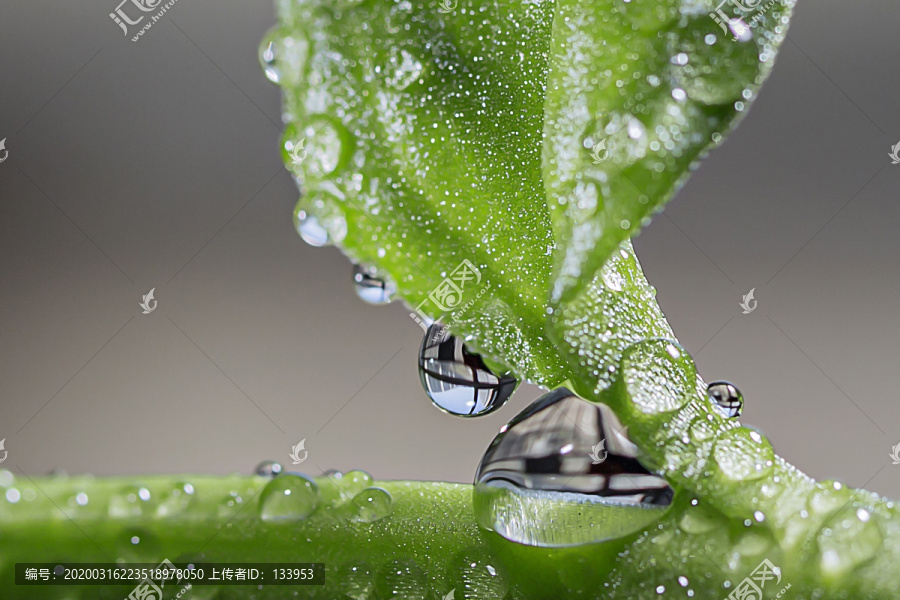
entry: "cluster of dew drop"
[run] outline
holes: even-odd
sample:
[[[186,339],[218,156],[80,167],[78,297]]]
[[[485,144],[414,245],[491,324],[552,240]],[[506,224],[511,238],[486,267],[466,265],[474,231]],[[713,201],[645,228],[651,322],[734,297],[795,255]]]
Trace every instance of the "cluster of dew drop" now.
[[[355,49],[353,44],[333,44],[323,32],[308,38],[278,30],[269,36],[260,54],[269,79],[296,88],[301,74],[309,79],[305,98],[286,98],[285,155],[289,159],[301,137],[305,140],[306,167],[293,169],[301,190],[309,191],[309,179],[316,179],[316,190],[297,204],[294,222],[302,238],[314,246],[343,242],[349,231],[378,245],[377,258],[408,250],[403,243],[411,225],[433,236],[470,229],[477,250],[492,261],[505,252],[492,243],[505,228],[493,215],[485,222],[468,223],[460,190],[477,194],[484,183],[464,178],[455,189],[434,178],[435,168],[450,146],[480,161],[478,166],[504,184],[534,182],[523,171],[539,166],[541,151],[553,174],[547,182],[553,226],[566,240],[559,277],[581,278],[586,256],[604,231],[600,219],[619,222],[622,240],[649,219],[654,197],[667,195],[712,143],[716,144],[751,102],[784,37],[791,1],[781,2],[752,28],[733,20],[724,31],[699,3],[673,0],[652,3],[624,0],[610,3],[601,16],[576,11],[567,17],[569,36],[558,50],[537,44],[530,48],[507,37],[549,30],[549,3],[534,3],[525,19],[502,18],[485,8],[461,7],[459,17],[484,34],[478,37],[482,49],[504,52],[515,46],[520,71],[489,74],[457,61],[461,51],[432,29],[433,39],[405,45],[375,45],[372,59],[316,55],[315,46]],[[649,299],[633,299],[635,287],[613,263],[597,273],[582,303],[545,311],[563,339],[597,380],[596,395],[623,377],[635,410],[648,415],[667,414],[683,408],[676,387],[693,387],[694,381],[677,380],[683,369],[661,370],[658,366],[682,359],[680,348],[672,344],[643,364],[634,350],[641,340],[672,336],[666,324],[622,317]],[[463,416],[489,414],[510,397],[486,363],[452,335],[430,345],[428,331],[420,353],[420,371],[426,391],[440,409]],[[768,481],[775,469],[773,448],[757,431],[731,426],[715,440],[712,457],[718,477],[735,482]],[[862,507],[854,516],[821,533],[822,570],[835,574],[870,559],[881,538]],[[500,113],[532,124],[527,108],[546,95],[549,90],[580,91],[550,99],[548,124],[537,123],[541,135],[522,138],[511,162],[491,144],[472,136]],[[397,284],[383,270],[357,264],[352,275],[361,299],[383,305],[413,277],[402,273]],[[740,416],[744,398],[734,384],[719,380],[704,388],[713,411],[728,420]],[[390,161],[390,154],[374,148],[378,123],[384,143],[402,146],[407,154],[395,178],[366,170],[367,162]],[[688,534],[711,533],[719,523],[701,510],[687,510],[679,523]],[[409,32],[411,3],[395,2],[386,17],[388,33]],[[514,511],[505,515],[507,536],[521,542],[540,538],[521,528],[538,522]],[[422,183],[438,183],[435,193],[445,194],[426,211],[416,211],[410,199],[423,199]],[[604,199],[622,195],[627,178],[635,203],[606,215]],[[362,90],[333,82],[344,66],[363,70]],[[711,414],[697,415],[686,437],[712,438]],[[736,555],[745,555],[766,546],[754,533],[742,537]],[[364,220],[387,213],[405,217],[407,224],[387,223],[383,232]],[[611,52],[604,36],[584,35],[591,26],[623,38],[622,48]],[[680,575],[671,586],[658,585],[657,595],[673,589],[694,596],[687,576]],[[525,410],[500,432],[507,440],[529,420]],[[523,472],[529,492],[559,493],[552,484],[538,485]],[[384,502],[373,491],[352,504],[371,508]],[[817,494],[799,516],[826,513]],[[850,532],[870,539],[871,543],[842,546]],[[412,581],[412,566],[397,564],[396,576]],[[590,151],[603,142],[606,156],[592,164]],[[495,217],[508,218],[509,207],[500,196]],[[746,521],[764,524],[768,515],[756,510]],[[310,495],[309,483],[299,485],[288,494]],[[629,246],[611,261],[633,261]],[[570,452],[575,440],[563,440],[558,457]],[[518,274],[500,269],[514,289]],[[545,257],[552,255],[557,243],[547,238]],[[546,443],[536,428],[528,443]],[[317,117],[337,105],[339,117]],[[286,501],[274,490],[272,510]],[[364,24],[363,37],[374,33],[377,25]],[[414,258],[426,260],[434,254],[430,248]],[[471,61],[493,63],[488,53]],[[486,516],[480,520],[496,530],[497,523]],[[597,540],[609,533],[597,526]],[[543,297],[528,299],[543,307]],[[550,221],[536,223],[550,230]],[[425,138],[412,134],[419,127]]]

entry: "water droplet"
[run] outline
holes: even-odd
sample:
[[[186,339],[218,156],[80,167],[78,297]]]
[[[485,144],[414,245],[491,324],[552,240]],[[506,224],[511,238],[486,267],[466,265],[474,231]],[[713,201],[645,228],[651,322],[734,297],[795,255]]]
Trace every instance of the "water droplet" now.
[[[860,519],[853,509],[844,505],[837,516],[831,519],[828,526],[818,535],[818,543],[820,551],[820,566],[823,572],[829,576],[843,576],[854,571],[874,558],[883,545],[883,535],[874,521]]]
[[[757,479],[767,475],[773,470],[774,452],[769,441],[757,432],[744,427],[740,427],[724,432],[714,447],[713,456],[722,473],[726,478],[736,481]]]
[[[263,521],[271,522],[300,520],[304,519],[314,511],[318,503],[318,487],[312,479],[299,474],[291,473],[276,477],[269,482],[260,494],[259,502],[260,516]]]
[[[254,470],[254,474],[257,476],[267,477],[271,478],[280,475],[283,471],[283,466],[278,462],[271,460],[266,460],[259,463]]]
[[[276,27],[270,30],[264,37],[259,48],[259,60],[267,78],[277,84],[280,80],[280,71],[277,66],[276,55],[277,43],[281,35],[280,29]]]
[[[674,494],[665,479],[650,472],[638,460],[638,448],[628,439],[626,431],[609,406],[585,401],[563,387],[540,398],[511,421],[489,446],[476,473],[474,503],[478,523],[508,539],[524,544],[551,547],[570,546],[618,538],[640,530],[659,519],[671,503]]]
[[[458,553],[453,559],[457,574],[454,588],[457,593],[453,596],[457,600],[502,600],[506,595],[509,589],[509,582],[506,573],[500,566],[487,563],[484,559],[482,550],[471,549]]]
[[[338,568],[334,578],[332,580],[338,582],[339,591],[346,597],[352,600],[370,600],[374,598],[374,588],[375,584],[374,577],[369,567],[366,563],[352,563]]]
[[[379,598],[395,600],[428,600],[430,596],[426,574],[416,563],[410,560],[395,560],[382,567],[376,580],[376,591]]]
[[[337,504],[342,504],[346,502],[350,502],[354,497],[365,489],[372,486],[374,479],[364,471],[357,470],[344,473],[335,471],[325,474],[328,479],[327,484],[322,486],[322,498]]]
[[[496,376],[485,364],[480,355],[469,352],[461,339],[452,335],[446,326],[436,323],[429,327],[423,339],[419,354],[419,373],[423,387],[434,404],[444,411],[457,416],[470,417],[486,415],[502,407],[511,396],[518,383],[515,378],[507,375]]]
[[[176,484],[168,493],[164,495],[156,509],[156,514],[161,517],[173,516],[181,513],[188,509],[194,498],[194,489],[192,484],[186,482],[182,482]]]
[[[406,50],[391,46],[388,65],[385,69],[388,85],[398,90],[404,90],[421,77],[424,69],[422,63],[412,54]]]
[[[6,488],[12,486],[15,480],[15,478],[12,472],[8,470],[4,469],[0,469],[0,487]]]
[[[369,267],[357,264],[353,268],[353,277],[354,285],[357,295],[364,301],[370,304],[379,305],[387,304],[391,302],[393,296],[396,291],[396,287],[392,282],[376,277],[375,270]]]
[[[140,528],[127,528],[121,533],[121,537],[117,538],[116,543],[117,558],[122,561],[133,562],[141,562],[150,560],[149,557],[158,555],[161,550],[161,545],[158,539],[148,531]]]
[[[672,70],[679,85],[692,100],[708,105],[729,104],[740,99],[747,82],[756,80],[760,59],[756,43],[752,41],[733,40],[731,36],[724,35],[719,25],[704,12],[691,18],[686,27],[680,27],[669,34],[669,51],[674,57]]]
[[[303,240],[310,245],[317,247],[325,246],[331,241],[327,230],[320,224],[318,218],[313,215],[308,214],[306,210],[301,208],[295,212],[294,218],[295,228]]]
[[[267,78],[274,83],[295,84],[305,77],[309,50],[309,43],[304,37],[296,37],[276,26],[264,36],[259,48],[259,62]]]
[[[116,518],[139,517],[143,515],[145,510],[152,511],[155,507],[153,502],[151,502],[151,495],[147,488],[140,486],[126,486],[111,496],[108,505],[108,513],[111,518]]]
[[[622,356],[623,376],[627,392],[636,409],[642,413],[650,415],[668,413],[682,408],[690,399],[694,392],[696,373],[692,360],[685,350],[676,342],[664,339],[651,339],[632,344],[625,349]]]
[[[312,117],[309,123],[298,136],[305,140],[304,147],[306,158],[299,164],[307,165],[313,170],[313,174],[322,175],[328,175],[332,174],[349,161],[353,148],[353,136],[342,124],[330,118],[324,117]]]
[[[352,499],[352,504],[355,510],[354,520],[360,522],[371,523],[382,519],[389,516],[392,511],[392,499],[390,495],[386,490],[376,487],[370,487],[363,490]]]
[[[707,390],[708,395],[712,401],[717,412],[727,418],[736,418],[741,415],[743,407],[743,396],[739,389],[732,383],[725,381],[717,381],[709,384]]]

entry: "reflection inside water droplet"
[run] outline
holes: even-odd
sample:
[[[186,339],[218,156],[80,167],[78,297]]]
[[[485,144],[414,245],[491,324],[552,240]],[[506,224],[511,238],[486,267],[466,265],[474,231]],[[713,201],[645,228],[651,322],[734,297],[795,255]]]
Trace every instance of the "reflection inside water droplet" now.
[[[740,416],[743,408],[743,397],[739,389],[732,383],[725,381],[716,381],[708,385],[707,392],[717,411],[723,416],[727,418],[735,418]]]
[[[307,243],[313,246],[318,247],[327,245],[330,241],[330,237],[327,230],[321,225],[317,217],[308,214],[306,210],[301,209],[296,212],[294,220],[296,229],[302,239]]]
[[[392,511],[392,499],[390,495],[386,490],[376,487],[371,487],[363,490],[352,499],[352,504],[355,510],[354,520],[359,522],[370,523],[380,520],[390,515]]]
[[[434,404],[444,411],[457,416],[469,417],[486,415],[502,407],[512,394],[518,383],[515,378],[507,375],[497,376],[485,364],[480,355],[469,352],[461,339],[451,335],[447,326],[437,323],[429,327],[423,339],[419,355],[419,373],[424,389]]]
[[[315,510],[318,502],[318,487],[313,480],[303,475],[295,473],[286,473],[271,480],[260,493],[259,504],[260,516],[263,521],[288,521],[304,519]]]
[[[269,477],[274,477],[282,473],[283,469],[281,464],[272,460],[265,460],[258,464],[253,473],[258,476]]]
[[[370,304],[379,305],[390,303],[396,290],[396,286],[392,282],[376,277],[373,269],[358,264],[353,266],[353,277],[354,285],[357,295],[364,301]]]
[[[609,406],[585,401],[563,387],[540,398],[511,421],[493,441],[484,456],[476,474],[474,500],[478,523],[512,541],[530,545],[553,547],[570,546],[618,538],[642,529],[662,516],[672,501],[673,491],[664,478],[652,474],[637,460],[638,448],[627,438],[627,432]]]

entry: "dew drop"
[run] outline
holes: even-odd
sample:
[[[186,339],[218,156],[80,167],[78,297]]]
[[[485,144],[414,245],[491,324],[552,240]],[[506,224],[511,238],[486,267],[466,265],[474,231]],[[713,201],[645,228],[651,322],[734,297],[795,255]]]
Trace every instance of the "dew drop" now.
[[[377,277],[374,269],[358,264],[353,266],[353,279],[355,290],[359,298],[367,303],[375,305],[381,305],[390,303],[396,290],[396,286],[391,282]]]
[[[714,458],[722,473],[726,478],[734,481],[751,480],[758,479],[769,474],[773,468],[774,452],[769,441],[758,433],[745,427],[727,430],[716,443],[713,453]]]
[[[374,577],[370,568],[366,563],[361,562],[342,566],[338,568],[334,578],[338,583],[339,591],[344,595],[340,598],[346,597],[352,600],[369,600],[374,598],[374,592],[375,582]]]
[[[743,396],[739,389],[732,383],[725,381],[716,381],[708,385],[707,392],[717,412],[727,418],[736,418],[741,415],[743,407]]]
[[[820,566],[823,572],[829,576],[844,576],[856,570],[864,564],[872,560],[883,546],[883,535],[874,521],[861,519],[851,510],[842,508],[840,513],[831,520],[831,527],[822,531],[818,537],[820,553]]]
[[[755,81],[760,60],[756,43],[747,39],[735,41],[732,37],[723,35],[720,26],[704,12],[691,18],[686,25],[669,34],[669,50],[674,57],[672,70],[679,87],[685,90],[689,98],[707,105],[729,104],[740,98],[747,81]]]
[[[420,379],[427,394],[436,407],[450,414],[465,417],[483,416],[497,410],[507,402],[518,384],[516,379],[508,375],[495,375],[486,365],[480,355],[469,352],[461,339],[451,335],[449,328],[436,322],[428,328],[421,345],[418,359]]]
[[[375,479],[368,473],[362,470],[351,470],[340,478],[341,487],[346,493],[350,493],[351,498],[366,488],[371,486]]]
[[[301,238],[307,243],[316,247],[321,247],[329,244],[331,240],[327,230],[321,225],[317,217],[308,213],[305,209],[298,209],[294,215],[294,221],[295,227]]]
[[[283,466],[278,462],[271,460],[266,460],[259,463],[254,470],[254,475],[270,478],[280,475],[283,471]]]
[[[4,469],[0,469],[0,487],[6,488],[11,486],[15,483],[15,478],[12,472],[8,470]]]
[[[390,494],[386,490],[376,487],[370,487],[363,490],[354,497],[351,502],[355,511],[354,520],[358,522],[370,523],[378,521],[387,517],[392,513],[392,499]]]
[[[382,567],[376,580],[376,592],[379,598],[395,600],[429,600],[430,594],[427,584],[427,577],[421,567],[411,560],[395,560]]]
[[[388,65],[385,69],[388,85],[398,90],[404,90],[421,77],[424,69],[422,63],[412,54],[406,50],[392,46],[390,52]]]
[[[673,499],[673,491],[664,479],[648,471],[638,460],[638,449],[630,440],[615,414],[608,406],[585,401],[563,387],[540,398],[513,419],[493,441],[484,456],[476,474],[473,500],[478,523],[510,540],[529,545],[551,547],[571,546],[618,538],[640,530],[662,517]]]
[[[269,31],[264,37],[259,48],[259,62],[267,78],[277,84],[280,80],[280,71],[277,65],[276,57],[277,45],[279,39],[281,35],[280,29],[276,27]]]
[[[161,517],[167,517],[177,515],[182,513],[189,508],[194,499],[194,489],[192,484],[185,482],[181,482],[174,485],[172,489],[163,495],[156,509],[156,514]]]
[[[676,342],[663,339],[651,339],[632,344],[626,348],[621,359],[626,390],[636,409],[642,413],[650,415],[667,413],[680,409],[689,401],[694,389],[696,373],[692,360],[685,350]]]
[[[504,569],[486,562],[482,550],[471,549],[460,552],[454,557],[453,562],[456,566],[455,589],[457,594],[453,597],[459,600],[501,600],[506,597],[509,587],[509,581]]]
[[[260,493],[259,504],[260,516],[263,521],[274,522],[303,520],[314,511],[318,503],[318,487],[313,480],[303,475],[292,473],[286,473],[271,480]]]

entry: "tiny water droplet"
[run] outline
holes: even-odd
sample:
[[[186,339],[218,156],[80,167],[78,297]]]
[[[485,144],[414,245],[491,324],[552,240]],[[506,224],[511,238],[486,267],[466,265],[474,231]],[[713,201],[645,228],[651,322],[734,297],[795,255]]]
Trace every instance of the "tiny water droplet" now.
[[[343,593],[342,599],[344,597],[354,600],[369,600],[374,598],[374,587],[375,583],[373,574],[368,564],[362,562],[342,566],[337,569],[333,580],[338,582],[339,591]]]
[[[376,487],[370,487],[363,490],[352,499],[352,504],[355,510],[354,520],[360,522],[371,523],[387,517],[392,513],[392,499],[390,495],[386,490]]]
[[[154,510],[155,506],[151,499],[151,495],[148,489],[141,486],[126,486],[113,494],[110,498],[108,506],[108,513],[111,518],[139,517],[143,515],[145,510],[149,511]]]
[[[283,471],[283,466],[276,461],[270,460],[266,460],[259,463],[255,468],[254,473],[256,476],[269,477],[274,477],[280,475]]]
[[[194,497],[194,489],[192,484],[185,482],[176,483],[169,492],[164,495],[156,509],[156,514],[161,517],[165,517],[177,515],[187,510],[193,501]]]
[[[128,528],[123,531],[120,537],[116,541],[117,558],[123,561],[132,562],[142,562],[159,553],[161,545],[158,539],[148,531],[140,528]]]
[[[743,407],[743,396],[739,389],[732,383],[725,381],[716,381],[708,385],[707,392],[714,405],[718,413],[727,418],[736,418],[741,415]]]
[[[267,78],[277,84],[280,80],[280,71],[277,66],[276,58],[277,42],[280,36],[280,32],[279,28],[272,28],[264,37],[259,48],[259,61]]]
[[[583,400],[563,387],[540,398],[512,420],[492,442],[479,465],[475,480],[474,505],[478,523],[512,541],[530,545],[552,547],[571,546],[618,538],[640,530],[661,518],[672,501],[673,491],[665,479],[650,472],[638,460],[638,449],[628,438],[620,421],[608,406]],[[564,454],[561,450],[571,445],[572,449]]]
[[[318,487],[314,481],[306,476],[294,473],[287,473],[273,479],[268,483],[260,494],[259,503],[261,520],[270,522],[303,520],[314,511],[318,503]]]
[[[429,327],[423,339],[418,358],[420,380],[431,401],[440,409],[456,416],[469,417],[486,415],[502,407],[510,397],[518,384],[516,379],[508,375],[495,375],[485,364],[480,355],[469,352],[461,339],[452,335],[447,327],[438,322]]]
[[[370,304],[377,305],[381,305],[390,303],[396,290],[396,286],[392,282],[376,277],[374,269],[358,264],[353,266],[353,278],[355,290],[359,298]]]
[[[398,90],[404,90],[420,78],[423,72],[424,68],[421,62],[418,58],[406,50],[392,46],[390,50],[389,62],[385,70],[388,85]]]
[[[384,566],[379,572],[376,582],[376,591],[379,598],[395,600],[428,600],[430,596],[430,591],[427,584],[427,577],[424,571],[413,560],[394,560]]]
[[[509,581],[504,569],[486,562],[483,557],[483,551],[472,549],[467,549],[455,555],[453,562],[456,566],[456,574],[455,581],[451,583],[456,591],[455,600],[501,600],[506,597],[509,589]]]
[[[6,488],[12,486],[15,480],[15,477],[11,471],[4,469],[0,469],[0,487]]]

